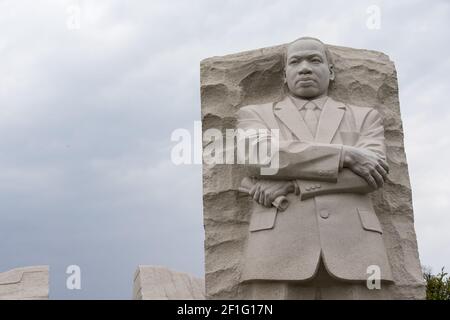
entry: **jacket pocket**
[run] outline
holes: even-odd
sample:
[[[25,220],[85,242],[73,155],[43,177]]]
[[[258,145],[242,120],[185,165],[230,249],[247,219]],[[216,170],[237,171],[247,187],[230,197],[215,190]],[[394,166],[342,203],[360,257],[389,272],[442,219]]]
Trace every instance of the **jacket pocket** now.
[[[363,229],[380,233],[381,235],[383,232],[380,223],[377,216],[376,215],[373,211],[357,208],[358,213],[360,218]]]
[[[277,213],[277,208],[273,207],[268,208],[260,205],[256,205],[252,213],[250,222],[249,231],[252,232],[271,229],[274,227]]]

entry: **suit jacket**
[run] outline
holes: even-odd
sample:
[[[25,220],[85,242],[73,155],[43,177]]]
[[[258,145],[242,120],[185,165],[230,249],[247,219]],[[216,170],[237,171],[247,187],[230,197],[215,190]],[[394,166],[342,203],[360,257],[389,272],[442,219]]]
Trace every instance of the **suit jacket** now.
[[[384,131],[381,118],[377,110],[345,104],[328,98],[323,107],[315,138],[311,134],[300,113],[289,97],[279,102],[242,107],[238,112],[238,129],[279,129],[280,136],[279,171],[275,176],[265,176],[261,178],[295,180],[300,190],[300,195],[288,194],[290,205],[285,212],[277,212],[276,208],[266,208],[254,202],[241,280],[308,280],[315,276],[321,257],[328,272],[336,278],[346,280],[368,280],[368,266],[377,265],[381,272],[381,280],[392,280],[391,271],[382,235],[383,231],[368,194],[373,190],[363,179],[347,169],[342,169],[342,145],[349,145],[365,149],[385,159]],[[255,148],[271,140],[258,138],[249,144]]]

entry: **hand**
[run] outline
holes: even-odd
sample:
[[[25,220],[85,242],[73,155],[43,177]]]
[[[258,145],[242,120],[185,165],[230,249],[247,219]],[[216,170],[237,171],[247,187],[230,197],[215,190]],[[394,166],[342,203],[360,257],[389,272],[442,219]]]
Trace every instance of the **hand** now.
[[[387,177],[389,171],[389,167],[386,161],[382,159],[373,153],[366,150],[348,146],[344,146],[344,162],[343,166],[348,168],[356,174],[360,176],[366,180],[369,185],[375,189],[382,187]]]
[[[258,180],[251,189],[249,193],[253,198],[253,200],[266,207],[271,207],[274,200],[280,196],[284,196],[290,193],[295,193],[295,187],[293,181],[284,181],[262,180]]]

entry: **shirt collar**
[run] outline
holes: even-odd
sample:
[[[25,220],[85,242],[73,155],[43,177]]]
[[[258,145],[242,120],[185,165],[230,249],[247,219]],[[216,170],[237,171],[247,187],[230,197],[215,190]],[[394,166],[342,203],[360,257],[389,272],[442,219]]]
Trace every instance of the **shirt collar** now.
[[[297,106],[298,110],[304,109],[307,103],[310,102],[314,103],[320,110],[322,110],[325,103],[328,98],[328,96],[322,96],[322,97],[310,100],[304,99],[290,95],[289,96],[295,105]]]

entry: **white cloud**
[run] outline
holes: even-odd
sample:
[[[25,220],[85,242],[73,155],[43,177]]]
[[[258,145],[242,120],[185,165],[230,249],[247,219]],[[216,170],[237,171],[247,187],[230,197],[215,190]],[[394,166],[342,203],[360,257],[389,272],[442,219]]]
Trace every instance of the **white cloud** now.
[[[417,230],[422,262],[437,271],[443,265],[449,266],[450,223],[448,194],[449,160],[447,126],[450,116],[447,106],[449,81],[448,76],[450,47],[444,41],[449,38],[450,7],[448,2],[402,1],[391,2],[381,1],[310,2],[286,1],[170,1],[126,2],[116,0],[100,2],[88,1],[38,1],[0,1],[0,191],[1,215],[6,223],[0,223],[0,241],[3,245],[0,269],[29,264],[51,263],[55,272],[52,290],[54,297],[73,297],[64,288],[65,264],[79,263],[91,272],[89,289],[82,293],[82,297],[130,297],[129,278],[138,263],[163,264],[200,275],[203,271],[203,230],[201,212],[201,171],[199,166],[177,167],[170,164],[170,132],[179,127],[191,128],[193,120],[200,120],[199,81],[199,61],[207,57],[285,43],[303,35],[316,36],[332,44],[379,50],[387,53],[397,63],[408,160],[413,187]],[[382,22],[380,31],[366,28],[367,7],[373,4],[380,5]],[[67,27],[68,5],[79,5],[81,9],[80,30],[71,30]],[[115,293],[108,289],[111,276],[117,280]],[[113,266],[102,276],[102,263]],[[178,254],[181,246],[186,254]]]

